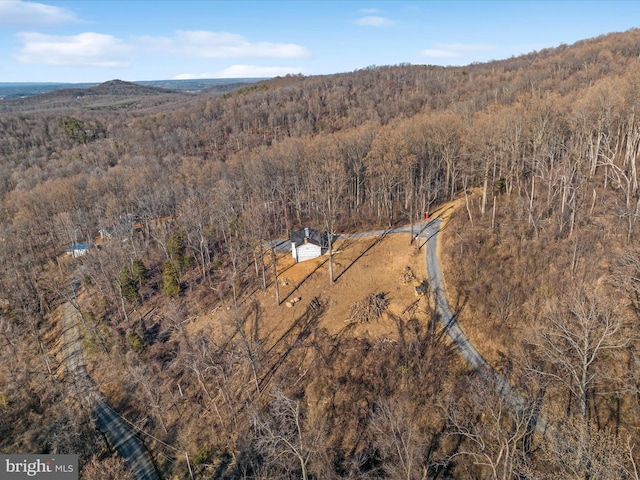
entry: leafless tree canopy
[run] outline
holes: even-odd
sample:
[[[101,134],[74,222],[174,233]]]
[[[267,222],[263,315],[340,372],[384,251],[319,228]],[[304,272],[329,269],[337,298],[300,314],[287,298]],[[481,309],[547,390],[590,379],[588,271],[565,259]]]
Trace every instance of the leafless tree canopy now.
[[[70,301],[82,311],[82,343],[89,368],[114,408],[135,425],[152,450],[163,478],[248,478],[401,479],[452,478],[638,478],[639,356],[640,263],[638,249],[640,121],[640,30],[630,30],[505,60],[454,68],[402,65],[370,68],[331,76],[274,78],[222,94],[169,97],[146,96],[138,103],[79,109],[63,101],[4,105],[0,117],[0,447],[5,452],[34,451],[80,454],[83,478],[127,478],[124,466],[112,453],[65,381],[56,308]],[[267,242],[311,224],[332,234],[380,229],[416,223],[452,199],[460,205],[441,234],[441,255],[450,301],[463,328],[494,368],[528,399],[527,408],[513,412],[482,375],[470,372],[445,339],[427,299],[402,313],[386,311],[386,294],[373,294],[352,307],[352,321],[371,322],[384,312],[398,329],[394,338],[356,338],[346,330],[336,336],[319,327],[323,304],[296,309],[296,319],[274,340],[255,295],[272,294],[276,258]],[[194,332],[190,323],[214,311],[219,321],[209,330]],[[540,414],[555,434],[532,434],[528,420]],[[67,246],[92,244],[91,253],[73,258],[64,254]],[[328,284],[338,283],[331,258]]]

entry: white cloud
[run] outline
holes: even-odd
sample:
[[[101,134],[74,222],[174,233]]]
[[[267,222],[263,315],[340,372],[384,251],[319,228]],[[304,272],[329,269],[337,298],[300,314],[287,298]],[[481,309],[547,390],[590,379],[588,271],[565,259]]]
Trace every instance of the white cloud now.
[[[450,58],[460,58],[470,53],[483,52],[495,50],[497,49],[491,45],[475,44],[462,44],[458,43],[454,44],[446,44],[436,43],[433,48],[423,50],[419,53],[425,57],[441,59]]]
[[[67,23],[76,23],[81,21],[71,12],[59,7],[32,2],[27,2],[20,0],[0,0],[0,25],[20,27],[47,26],[59,25]]]
[[[436,49],[425,49],[420,52],[421,55],[426,57],[442,59],[447,58],[457,58],[462,56],[462,53],[450,50]]]
[[[269,78],[279,76],[284,76],[288,74],[295,74],[304,73],[303,69],[295,67],[267,67],[248,65],[235,65],[215,73],[202,73],[198,74],[186,73],[175,76],[173,79],[178,80],[216,78]]]
[[[275,43],[263,42],[251,43],[241,35],[224,32],[198,31],[178,31],[174,37],[139,37],[136,41],[153,51],[162,51],[169,52],[175,55],[202,58],[233,58],[248,57],[271,58],[297,58],[310,56],[310,52],[300,45],[289,43]]]
[[[175,76],[170,79],[173,80],[187,80],[202,79],[206,79],[219,78],[213,73],[202,73],[198,74],[188,73],[184,73]]]
[[[363,9],[360,9],[359,12],[365,14],[371,14],[380,13],[380,9],[376,8],[367,8]]]
[[[384,17],[376,16],[367,16],[357,19],[355,23],[358,25],[364,26],[383,27],[395,25],[393,21]]]
[[[289,43],[250,42],[240,35],[223,32],[197,31],[179,31],[169,37],[132,37],[128,39],[122,39],[109,35],[92,32],[85,32],[77,35],[67,36],[49,35],[33,32],[23,32],[15,36],[23,45],[15,51],[14,57],[18,62],[29,64],[68,66],[119,67],[131,65],[131,57],[135,54],[154,54],[166,59],[171,56],[212,59],[252,57],[265,58],[296,58],[310,56],[310,51],[298,45]],[[253,73],[221,72],[226,75],[263,77],[281,75],[289,73],[298,73],[299,69],[287,67],[265,67],[238,66],[230,68],[243,68]],[[196,78],[205,78],[194,74]]]
[[[46,35],[38,33],[22,33],[17,36],[24,41],[23,47],[18,50],[14,57],[21,63],[63,66],[121,67],[129,64],[127,57],[131,50],[129,46],[113,36],[90,32],[72,36],[62,36]]]

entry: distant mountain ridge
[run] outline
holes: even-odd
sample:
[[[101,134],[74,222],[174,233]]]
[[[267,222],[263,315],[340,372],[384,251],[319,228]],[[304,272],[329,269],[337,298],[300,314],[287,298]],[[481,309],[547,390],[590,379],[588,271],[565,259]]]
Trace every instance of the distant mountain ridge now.
[[[61,89],[24,98],[20,100],[29,102],[32,101],[38,102],[50,99],[60,99],[71,98],[80,99],[84,97],[95,97],[114,96],[118,97],[141,96],[157,95],[179,93],[175,90],[171,90],[157,87],[144,86],[133,83],[120,80],[112,80],[87,88],[75,88]]]
[[[45,82],[0,82],[0,100],[22,99],[28,97],[63,90],[71,90],[80,89],[84,91],[92,88],[110,85],[118,82],[147,87],[155,87],[173,91],[195,93],[209,89],[222,91],[257,82],[266,79],[246,78],[237,78],[233,79],[205,79],[183,80],[160,80],[125,82],[118,80],[112,80],[102,83],[67,83]]]
[[[137,82],[129,82],[116,79],[98,84],[0,84],[0,112],[15,112],[87,109],[109,109],[130,108],[139,109],[184,99],[201,93],[220,94],[258,82],[260,79],[165,80]]]
[[[80,94],[86,91],[89,95],[127,95],[131,94],[140,95],[154,95],[166,93],[174,93],[178,91],[159,87],[141,85],[134,83],[116,79],[108,81],[87,89],[72,89],[72,91],[76,91]],[[66,91],[64,90],[59,90],[58,93]],[[57,92],[51,92],[55,94]]]
[[[5,100],[0,103],[0,111],[14,111],[51,110],[85,108],[118,108],[122,106],[129,106],[140,105],[143,99],[155,98],[170,101],[171,97],[182,97],[190,94],[156,87],[144,86],[119,80],[111,80],[98,85],[87,88],[66,88],[21,98]]]

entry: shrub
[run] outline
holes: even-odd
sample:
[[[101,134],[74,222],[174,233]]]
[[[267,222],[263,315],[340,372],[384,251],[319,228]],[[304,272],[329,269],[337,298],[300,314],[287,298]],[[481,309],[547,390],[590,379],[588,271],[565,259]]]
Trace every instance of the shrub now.
[[[144,341],[140,335],[134,332],[126,333],[126,339],[129,344],[133,350],[139,353],[143,351],[146,345],[145,345]]]

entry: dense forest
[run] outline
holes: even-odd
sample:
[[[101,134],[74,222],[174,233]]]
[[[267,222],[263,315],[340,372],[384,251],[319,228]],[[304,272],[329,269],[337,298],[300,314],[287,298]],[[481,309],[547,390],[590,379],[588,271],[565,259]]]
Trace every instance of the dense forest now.
[[[640,248],[638,244],[640,124],[640,30],[630,30],[503,60],[464,67],[382,66],[328,76],[290,76],[258,82],[228,92],[176,93],[144,86],[136,99],[134,86],[112,81],[98,88],[91,105],[78,104],[79,92],[20,103],[3,102],[0,112],[0,420],[0,452],[79,453],[82,479],[130,479],[124,463],[100,434],[61,370],[59,306],[72,301],[82,311],[83,349],[94,378],[113,407],[141,431],[162,478],[266,479],[587,478],[639,478],[640,408]],[[439,239],[450,300],[464,329],[487,358],[528,401],[518,409],[510,409],[489,376],[469,368],[454,351],[428,308],[397,319],[400,341],[331,334],[320,328],[304,327],[283,353],[258,333],[262,310],[252,293],[273,287],[263,245],[309,224],[335,232],[358,232],[407,224],[462,194],[467,197]],[[194,332],[184,324],[224,305],[224,324]],[[78,259],[64,254],[69,244],[97,244]],[[546,435],[533,432],[531,419],[541,416],[550,427]],[[306,313],[307,326],[325,313],[320,303]],[[153,322],[140,313],[154,310]]]

